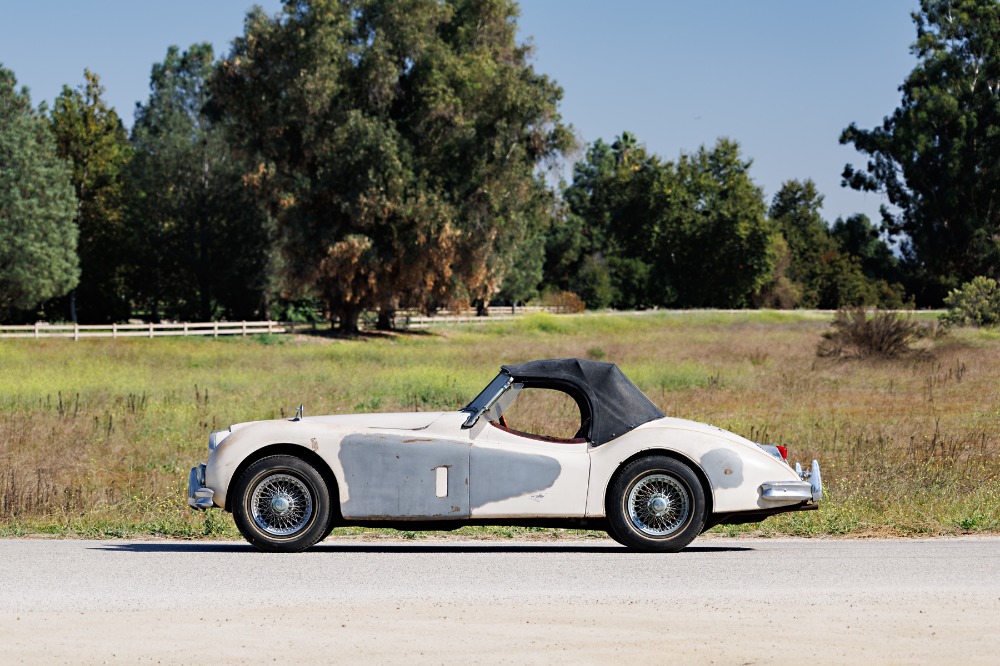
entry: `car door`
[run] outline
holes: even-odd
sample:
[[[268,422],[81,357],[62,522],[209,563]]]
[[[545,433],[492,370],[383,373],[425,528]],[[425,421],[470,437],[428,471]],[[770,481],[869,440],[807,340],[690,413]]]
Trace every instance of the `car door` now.
[[[470,514],[469,494],[470,444],[468,439],[463,440],[421,435],[419,431],[370,430],[345,436],[340,445],[339,460],[342,467],[345,487],[341,494],[341,510],[344,518],[374,520],[435,520],[468,518]]]
[[[472,518],[584,517],[585,513],[590,463],[587,443],[558,443],[535,440],[488,425],[472,444],[470,467],[470,514]]]

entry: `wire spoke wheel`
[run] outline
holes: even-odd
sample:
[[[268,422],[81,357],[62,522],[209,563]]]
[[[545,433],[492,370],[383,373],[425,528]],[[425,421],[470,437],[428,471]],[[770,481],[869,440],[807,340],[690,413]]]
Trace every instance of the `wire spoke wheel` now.
[[[236,525],[246,540],[260,550],[270,552],[297,552],[307,549],[326,536],[333,523],[330,482],[309,462],[295,456],[277,454],[262,458],[248,466],[234,484],[232,510]]]
[[[308,486],[299,478],[283,473],[267,475],[257,483],[252,492],[250,503],[251,516],[258,527],[266,533],[275,536],[287,536],[298,532],[308,524],[313,512],[313,497]]]
[[[609,533],[620,543],[630,548],[648,552],[677,552],[689,544],[703,529],[706,519],[706,502],[705,489],[696,473],[685,462],[663,455],[651,455],[633,460],[622,467],[611,480],[606,497],[606,511]]]
[[[629,518],[636,529],[652,537],[666,537],[681,529],[686,524],[691,513],[691,496],[686,486],[673,476],[662,474],[651,474],[638,480],[633,486],[626,500]]]

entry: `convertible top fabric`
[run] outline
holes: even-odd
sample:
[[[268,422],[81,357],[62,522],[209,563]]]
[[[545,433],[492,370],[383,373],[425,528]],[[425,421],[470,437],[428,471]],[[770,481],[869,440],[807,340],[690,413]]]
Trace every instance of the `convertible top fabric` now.
[[[515,381],[534,387],[570,388],[570,392],[582,408],[589,407],[591,422],[589,439],[593,445],[601,445],[616,438],[649,421],[664,417],[664,413],[635,386],[615,364],[582,359],[571,358],[532,361],[519,364],[502,366],[502,370],[512,376]]]

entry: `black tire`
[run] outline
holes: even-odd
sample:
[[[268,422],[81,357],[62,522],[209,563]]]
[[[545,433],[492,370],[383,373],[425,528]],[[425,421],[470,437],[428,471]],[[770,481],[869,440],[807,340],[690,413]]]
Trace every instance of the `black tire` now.
[[[610,534],[615,540],[632,549],[650,552],[676,552],[682,549],[701,533],[706,519],[704,490],[698,478],[688,465],[667,456],[649,456],[630,462],[615,476],[607,491],[606,508]]]
[[[298,552],[309,548],[322,539],[331,523],[331,502],[329,489],[321,474],[310,464],[299,458],[288,455],[275,455],[263,458],[250,465],[240,476],[233,487],[233,514],[236,525],[245,539],[257,549],[268,552]]]

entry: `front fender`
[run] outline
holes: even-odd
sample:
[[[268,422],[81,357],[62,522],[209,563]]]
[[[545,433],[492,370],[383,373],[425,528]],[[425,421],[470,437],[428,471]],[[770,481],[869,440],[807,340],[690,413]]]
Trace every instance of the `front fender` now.
[[[214,491],[214,503],[220,507],[226,507],[229,490],[235,480],[234,476],[244,461],[270,446],[281,445],[307,449],[320,457],[331,470],[339,488],[344,492],[344,473],[337,454],[343,434],[303,421],[278,420],[258,422],[236,430],[222,441],[210,455],[205,469],[205,485]]]

